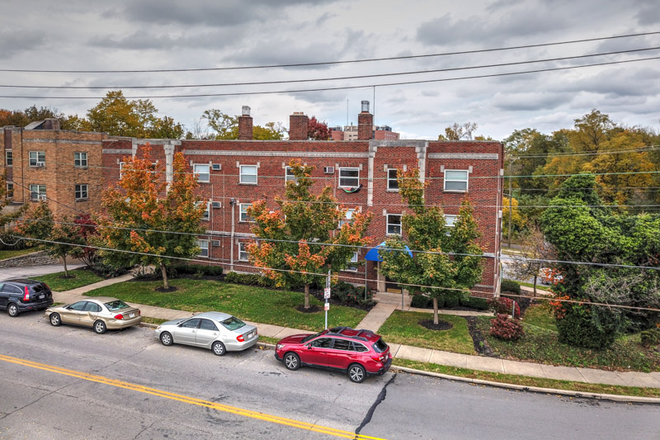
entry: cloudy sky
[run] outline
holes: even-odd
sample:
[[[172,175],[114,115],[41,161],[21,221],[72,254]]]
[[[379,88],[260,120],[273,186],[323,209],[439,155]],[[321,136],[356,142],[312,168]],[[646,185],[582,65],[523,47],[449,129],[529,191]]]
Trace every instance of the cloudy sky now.
[[[389,125],[404,138],[433,139],[452,123],[477,122],[477,133],[503,139],[516,129],[532,127],[546,133],[573,126],[573,120],[596,108],[620,124],[645,126],[660,130],[660,59],[641,60],[660,56],[660,37],[660,17],[657,0],[464,0],[460,2],[420,0],[395,1],[337,0],[127,0],[68,0],[62,3],[43,0],[2,0],[0,12],[0,109],[23,109],[34,104],[81,116],[110,90],[122,89],[127,97],[149,97],[163,115],[171,116],[191,129],[206,109],[215,108],[232,115],[240,113],[241,105],[250,105],[255,124],[280,121],[287,127],[289,114],[298,110],[337,126],[356,122],[361,100],[370,100],[377,124]],[[319,63],[395,57],[399,59],[364,62],[231,70],[227,68]],[[641,33],[650,35],[570,44],[546,44]],[[510,73],[571,67],[634,60],[635,62],[524,74]],[[107,73],[39,72],[10,72],[19,69],[47,71],[103,71]],[[494,51],[483,50],[543,44],[539,47]],[[139,72],[146,70],[207,69],[172,72]],[[640,49],[635,52],[585,57],[589,55]],[[457,52],[469,53],[426,57],[415,56]],[[532,63],[528,62],[567,57],[578,58]],[[132,86],[170,86],[166,88],[128,88]],[[166,98],[162,95],[185,95],[189,97]],[[48,86],[33,89],[14,86]],[[70,89],[61,87],[99,87]]]

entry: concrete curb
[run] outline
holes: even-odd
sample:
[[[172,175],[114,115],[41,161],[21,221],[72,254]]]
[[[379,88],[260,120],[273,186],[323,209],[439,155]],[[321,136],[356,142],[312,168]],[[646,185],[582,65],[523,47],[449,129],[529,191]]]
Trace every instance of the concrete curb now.
[[[414,374],[422,375],[455,381],[506,389],[543,394],[552,394],[577,398],[610,401],[620,403],[653,404],[660,405],[660,398],[641,397],[622,395],[603,394],[564,390],[545,388],[503,383],[463,377],[431,372],[405,367],[393,365],[390,370]],[[255,345],[262,349],[276,349],[275,344],[259,342]],[[143,327],[147,327],[155,329],[159,325],[147,323],[138,324]]]
[[[622,395],[602,394],[574,391],[527,386],[482,380],[431,372],[393,365],[390,369],[404,372],[440,378],[450,380],[500,388],[521,391],[548,394],[553,394],[578,398],[601,400],[623,403],[654,404],[660,404],[660,398],[642,397]]]

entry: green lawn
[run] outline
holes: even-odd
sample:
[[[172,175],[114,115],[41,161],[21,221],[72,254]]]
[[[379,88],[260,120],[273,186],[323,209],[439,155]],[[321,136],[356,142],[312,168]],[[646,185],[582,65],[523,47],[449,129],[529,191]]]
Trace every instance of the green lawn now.
[[[558,339],[558,333],[542,326],[546,318],[532,319],[535,325],[526,323],[528,318],[526,313],[523,323],[525,334],[518,342],[503,341],[489,335],[490,317],[478,317],[478,327],[495,353],[506,359],[529,361],[546,364],[614,370],[647,372],[654,371],[660,371],[660,353],[653,350],[644,349],[639,343],[640,339],[639,335],[632,335],[620,337],[609,350],[596,350],[576,347],[560,343]]]
[[[170,285],[179,288],[174,292],[166,293],[156,292],[156,288],[162,285],[162,281],[132,281],[113,285],[91,291],[86,295],[93,296],[109,296],[118,298],[128,302],[162,307],[193,312],[220,311],[232,314],[242,319],[265,324],[270,324],[318,332],[324,328],[324,313],[322,309],[315,313],[301,313],[295,308],[303,304],[303,293],[273,290],[252,286],[237,285],[207,280],[183,279],[170,280]],[[328,313],[328,327],[341,325],[355,327],[368,312],[354,308],[332,305]],[[312,297],[312,305],[322,306],[321,302]]]
[[[33,248],[26,248],[28,249],[14,250],[0,250],[0,260],[2,260],[20,256],[32,253],[39,252]]]
[[[419,321],[432,319],[433,314],[420,312],[407,312],[396,310],[377,332],[389,343],[394,343],[441,350],[467,354],[475,354],[473,342],[467,327],[467,321],[462,317],[450,315],[440,315],[440,320],[450,322],[454,328],[447,330],[430,330],[420,325]]]
[[[103,278],[98,276],[91,271],[85,268],[80,268],[82,269],[70,270],[68,275],[73,278],[64,278],[64,272],[57,273],[36,277],[34,279],[44,282],[53,290],[59,292],[73,289],[98,282],[103,280]]]
[[[524,323],[552,331],[557,331],[556,322],[554,317],[551,312],[549,305],[545,303],[530,306],[525,312],[523,319]]]

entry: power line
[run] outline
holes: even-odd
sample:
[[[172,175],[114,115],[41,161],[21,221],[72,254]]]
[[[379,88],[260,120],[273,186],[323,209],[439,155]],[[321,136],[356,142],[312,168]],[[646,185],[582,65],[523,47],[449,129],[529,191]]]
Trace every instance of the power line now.
[[[459,71],[523,65],[541,63],[573,60],[596,57],[659,50],[660,46],[632,49],[574,56],[558,57],[542,59],[460,67],[387,73],[333,77],[286,80],[277,80],[227,83],[195,84],[163,85],[132,85],[94,86],[60,86],[38,85],[16,85],[0,84],[0,88],[46,89],[61,90],[91,90],[114,89],[170,89],[193,88],[228,87],[245,86],[268,85],[333,81],[388,77]]]
[[[301,67],[333,65],[413,59],[461,55],[504,51],[564,45],[636,37],[660,34],[660,31],[647,32],[601,37],[569,40],[554,42],[492,48],[462,51],[389,57],[373,58],[352,60],[297,63],[265,65],[249,66],[219,67],[166,69],[102,70],[49,70],[27,69],[0,69],[0,72],[43,73],[77,73],[100,74],[131,73],[161,73],[184,72],[241,70]]]
[[[660,59],[660,55],[656,57],[652,57],[587,64],[575,66],[569,66],[522,71],[447,78],[384,83],[347,86],[324,87],[304,89],[276,90],[266,91],[189,94],[167,95],[148,95],[126,96],[125,99],[168,99],[189,98],[208,97],[241,96],[297,93],[358,89],[367,88],[422,84],[477,79],[494,78],[518,75],[569,70],[591,67],[595,67],[624,64],[638,62],[656,60]],[[21,95],[0,95],[0,98],[9,99],[54,99],[77,100],[89,99],[100,100],[106,98],[99,96],[43,96]]]

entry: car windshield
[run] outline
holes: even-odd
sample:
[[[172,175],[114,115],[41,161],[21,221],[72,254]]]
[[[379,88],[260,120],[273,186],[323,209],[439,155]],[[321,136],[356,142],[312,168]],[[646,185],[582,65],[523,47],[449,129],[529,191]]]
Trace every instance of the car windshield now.
[[[319,332],[319,333],[308,335],[310,336],[305,337],[302,341],[304,343],[316,337],[321,335],[324,332]]]
[[[222,325],[229,330],[235,330],[240,328],[246,325],[244,322],[237,318],[233,316],[221,322]]]
[[[129,308],[129,305],[120,300],[116,300],[105,303],[105,305],[109,311],[115,311],[126,308]]]
[[[387,350],[388,346],[387,345],[382,339],[383,338],[379,338],[373,345],[374,350],[378,353],[381,353]]]

